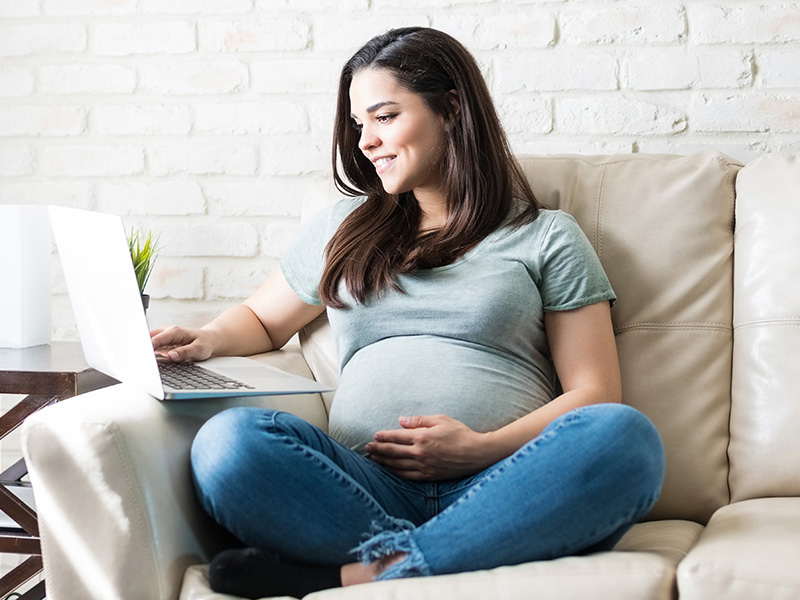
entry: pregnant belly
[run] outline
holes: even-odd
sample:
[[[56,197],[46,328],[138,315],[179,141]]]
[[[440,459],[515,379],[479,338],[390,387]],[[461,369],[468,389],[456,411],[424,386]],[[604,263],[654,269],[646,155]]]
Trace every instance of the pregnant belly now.
[[[344,368],[331,409],[329,429],[332,436],[347,446],[363,453],[365,444],[371,440],[376,431],[399,428],[398,418],[402,416],[445,414],[480,432],[495,430],[543,405],[553,397],[554,375],[551,368],[541,371],[515,358],[472,344],[450,339],[430,336],[393,337],[370,345],[355,354]]]

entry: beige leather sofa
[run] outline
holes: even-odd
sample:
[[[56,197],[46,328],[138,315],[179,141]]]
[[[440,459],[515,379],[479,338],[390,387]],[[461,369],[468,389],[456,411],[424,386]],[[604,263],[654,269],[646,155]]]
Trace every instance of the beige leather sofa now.
[[[524,166],[541,201],[574,214],[597,250],[620,299],[612,310],[623,375],[624,401],[644,411],[658,426],[667,448],[667,472],[663,495],[646,521],[634,527],[612,552],[457,575],[375,583],[314,594],[313,599],[586,599],[800,599],[800,163],[800,157],[768,154],[744,167],[721,154],[709,152],[683,157],[640,154],[590,157],[567,156],[524,158]],[[40,512],[46,578],[50,599],[222,600],[208,589],[203,564],[231,540],[203,514],[193,495],[187,457],[193,434],[212,413],[243,400],[161,403],[137,391],[118,386],[65,401],[31,417],[24,428],[23,445]],[[295,372],[333,381],[337,375],[327,324],[315,321],[301,337],[302,344],[261,358]],[[309,395],[245,401],[285,409],[325,428],[327,398]]]

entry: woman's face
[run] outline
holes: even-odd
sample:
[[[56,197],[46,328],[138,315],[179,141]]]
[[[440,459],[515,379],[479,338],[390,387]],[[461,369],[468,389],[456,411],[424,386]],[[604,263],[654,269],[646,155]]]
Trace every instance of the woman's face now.
[[[360,132],[359,148],[372,163],[387,193],[397,194],[413,190],[418,202],[429,200],[441,201],[441,162],[446,143],[443,119],[431,110],[420,96],[399,86],[393,74],[385,69],[366,68],[356,73],[353,78],[349,92],[353,123]]]

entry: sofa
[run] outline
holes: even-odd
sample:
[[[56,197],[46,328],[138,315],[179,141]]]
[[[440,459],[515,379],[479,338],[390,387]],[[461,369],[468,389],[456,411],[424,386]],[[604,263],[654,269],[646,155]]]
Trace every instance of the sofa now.
[[[643,411],[657,425],[666,446],[667,468],[662,495],[648,517],[630,530],[612,551],[455,575],[372,583],[311,594],[312,600],[421,599],[682,599],[771,600],[800,598],[800,166],[800,156],[767,154],[744,166],[721,153],[706,151],[690,155],[527,156],[519,159],[541,203],[573,214],[594,246],[619,297],[612,311],[623,381],[623,401]],[[135,389],[119,385],[66,400],[34,414],[23,426],[22,443],[38,507],[48,599],[55,600],[224,600],[208,588],[206,564],[215,553],[237,542],[205,516],[194,496],[187,456],[194,433],[213,414],[231,405],[262,405],[290,411],[325,429],[332,394],[162,403]],[[256,357],[267,363],[335,385],[338,367],[329,327],[323,315],[284,349]]]

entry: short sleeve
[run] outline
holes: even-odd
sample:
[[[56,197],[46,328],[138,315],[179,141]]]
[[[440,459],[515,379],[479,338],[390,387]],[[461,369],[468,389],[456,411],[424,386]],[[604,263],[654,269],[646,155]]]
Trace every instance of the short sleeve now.
[[[282,257],[280,263],[281,270],[287,282],[300,299],[308,304],[317,305],[323,304],[318,293],[325,262],[325,249],[328,242],[346,216],[355,208],[363,202],[363,198],[348,198],[316,213],[304,224]]]
[[[557,210],[542,242],[541,255],[541,280],[540,287],[544,311],[564,311],[606,300],[613,302],[616,297],[598,257],[586,236],[572,216]]]

